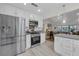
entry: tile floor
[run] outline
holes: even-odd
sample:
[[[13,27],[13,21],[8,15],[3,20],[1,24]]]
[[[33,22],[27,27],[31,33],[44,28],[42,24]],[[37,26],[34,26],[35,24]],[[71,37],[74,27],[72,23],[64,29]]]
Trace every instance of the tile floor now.
[[[45,43],[41,44],[38,46],[28,49],[23,53],[18,55],[19,56],[59,56],[59,54],[57,54],[54,50],[54,43],[52,41],[48,41],[48,39]]]

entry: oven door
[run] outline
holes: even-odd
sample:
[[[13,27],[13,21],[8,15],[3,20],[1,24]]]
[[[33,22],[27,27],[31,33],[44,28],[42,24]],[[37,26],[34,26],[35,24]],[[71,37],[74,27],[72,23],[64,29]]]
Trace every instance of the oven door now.
[[[40,43],[40,36],[35,36],[31,37],[31,46],[36,44]]]

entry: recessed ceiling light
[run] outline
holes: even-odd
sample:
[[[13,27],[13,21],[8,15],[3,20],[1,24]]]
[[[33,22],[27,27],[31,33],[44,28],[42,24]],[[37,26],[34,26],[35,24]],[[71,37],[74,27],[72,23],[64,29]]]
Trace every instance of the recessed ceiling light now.
[[[63,23],[66,23],[66,20],[63,20]]]
[[[26,5],[26,3],[23,4]]]
[[[38,9],[37,11],[40,12],[42,10]]]

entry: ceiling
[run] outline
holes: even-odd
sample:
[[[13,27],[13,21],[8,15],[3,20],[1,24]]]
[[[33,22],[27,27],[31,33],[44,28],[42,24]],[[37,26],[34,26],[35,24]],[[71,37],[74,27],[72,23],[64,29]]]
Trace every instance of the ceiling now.
[[[46,19],[47,18],[49,18],[57,15],[60,14],[71,11],[71,10],[78,9],[79,8],[79,4],[77,3],[72,3],[68,4],[70,3],[65,3],[65,5],[64,10],[62,6],[64,3],[35,3],[40,7],[35,7],[30,4],[32,3],[28,3],[25,5],[22,3],[11,3],[9,4],[22,9],[29,12],[42,16]],[[40,9],[42,11],[39,12],[36,10]]]
[[[52,17],[45,20],[44,23],[47,23],[45,24],[49,23],[53,25],[54,26],[58,25],[56,26],[63,25],[79,25],[79,9],[75,9],[77,10],[74,10],[70,12],[62,14],[58,16]],[[65,22],[67,23],[63,23],[63,20],[67,21]]]

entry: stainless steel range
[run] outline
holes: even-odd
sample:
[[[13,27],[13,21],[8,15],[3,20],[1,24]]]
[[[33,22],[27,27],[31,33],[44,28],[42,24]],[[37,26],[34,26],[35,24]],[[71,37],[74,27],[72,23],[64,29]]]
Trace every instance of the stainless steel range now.
[[[40,34],[39,33],[37,34],[31,34],[31,47],[32,47],[36,46],[40,44]]]

